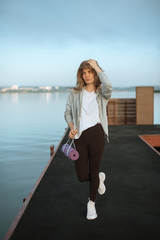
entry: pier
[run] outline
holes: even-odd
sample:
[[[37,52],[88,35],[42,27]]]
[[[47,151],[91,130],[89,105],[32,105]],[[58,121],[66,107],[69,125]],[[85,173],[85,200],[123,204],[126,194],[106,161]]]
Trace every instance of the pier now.
[[[86,218],[86,206],[88,199],[88,183],[80,183],[77,179],[73,161],[64,156],[60,149],[62,145],[67,141],[69,128],[67,129],[55,152],[52,155],[46,167],[31,192],[25,200],[18,214],[7,233],[4,240],[53,240],[51,239],[60,240],[95,240],[99,239],[104,240],[135,240],[160,239],[160,163],[160,157],[158,152],[154,151],[154,146],[150,147],[146,142],[142,140],[141,135],[156,135],[160,134],[160,125],[119,125],[115,126],[109,126],[110,144],[106,143],[101,165],[101,170],[107,174],[106,180],[107,192],[103,195],[97,195],[96,206],[98,218],[89,222]]]

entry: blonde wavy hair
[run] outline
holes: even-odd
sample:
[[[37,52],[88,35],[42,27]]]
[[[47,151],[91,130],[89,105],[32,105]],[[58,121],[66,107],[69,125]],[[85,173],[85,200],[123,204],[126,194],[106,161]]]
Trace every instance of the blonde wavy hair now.
[[[78,92],[82,90],[84,86],[86,86],[87,85],[83,79],[82,75],[83,71],[83,69],[89,69],[94,73],[95,83],[94,81],[95,87],[95,92],[98,92],[96,91],[102,89],[100,80],[98,76],[96,71],[92,68],[88,62],[88,60],[86,60],[82,62],[79,67],[77,71],[77,76],[76,87],[73,88],[74,92]],[[98,63],[97,61],[97,64],[99,67]],[[100,67],[99,68],[102,70]]]

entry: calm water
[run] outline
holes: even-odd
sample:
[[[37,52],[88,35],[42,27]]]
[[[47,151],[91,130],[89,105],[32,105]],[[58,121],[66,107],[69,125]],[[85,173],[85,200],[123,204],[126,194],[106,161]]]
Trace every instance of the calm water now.
[[[1,197],[0,206],[0,238],[1,240],[7,231],[22,205],[23,198],[27,196],[39,176],[49,160],[50,156],[50,145],[54,145],[57,146],[64,133],[67,126],[64,117],[65,103],[69,92],[63,93],[24,93],[4,94],[0,94],[0,175],[0,193]],[[160,94],[154,94],[154,124],[160,124]],[[135,92],[113,92],[112,98],[135,98]]]

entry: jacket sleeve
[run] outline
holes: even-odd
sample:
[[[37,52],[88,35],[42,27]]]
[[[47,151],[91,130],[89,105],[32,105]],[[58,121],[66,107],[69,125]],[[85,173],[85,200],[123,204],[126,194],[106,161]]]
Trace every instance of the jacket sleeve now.
[[[100,72],[99,74],[98,72],[98,76],[102,84],[102,88],[101,92],[105,99],[106,98],[108,101],[111,97],[112,89],[112,86],[107,76],[104,72]]]
[[[69,122],[73,122],[72,111],[71,102],[72,104],[72,94],[70,91],[70,95],[69,93],[67,101],[66,104],[66,106],[64,114],[65,121],[69,124]]]

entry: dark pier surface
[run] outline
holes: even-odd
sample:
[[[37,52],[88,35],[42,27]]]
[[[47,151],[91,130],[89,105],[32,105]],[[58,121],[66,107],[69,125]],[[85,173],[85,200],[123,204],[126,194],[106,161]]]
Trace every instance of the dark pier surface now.
[[[110,144],[106,144],[101,166],[101,170],[107,174],[106,185],[107,183],[107,193],[101,196],[97,194],[96,206],[98,217],[97,219],[88,221],[86,218],[86,206],[88,199],[88,183],[79,183],[75,173],[74,162],[64,156],[60,149],[61,145],[65,143],[68,137],[68,132],[65,136],[60,146],[28,205],[14,232],[10,238],[12,240],[104,240],[140,240],[145,239],[156,240],[160,239],[160,156],[141,140],[138,135],[151,134],[160,134],[160,125],[150,125],[146,126],[134,125],[125,125],[121,126],[109,126],[110,140]]]

